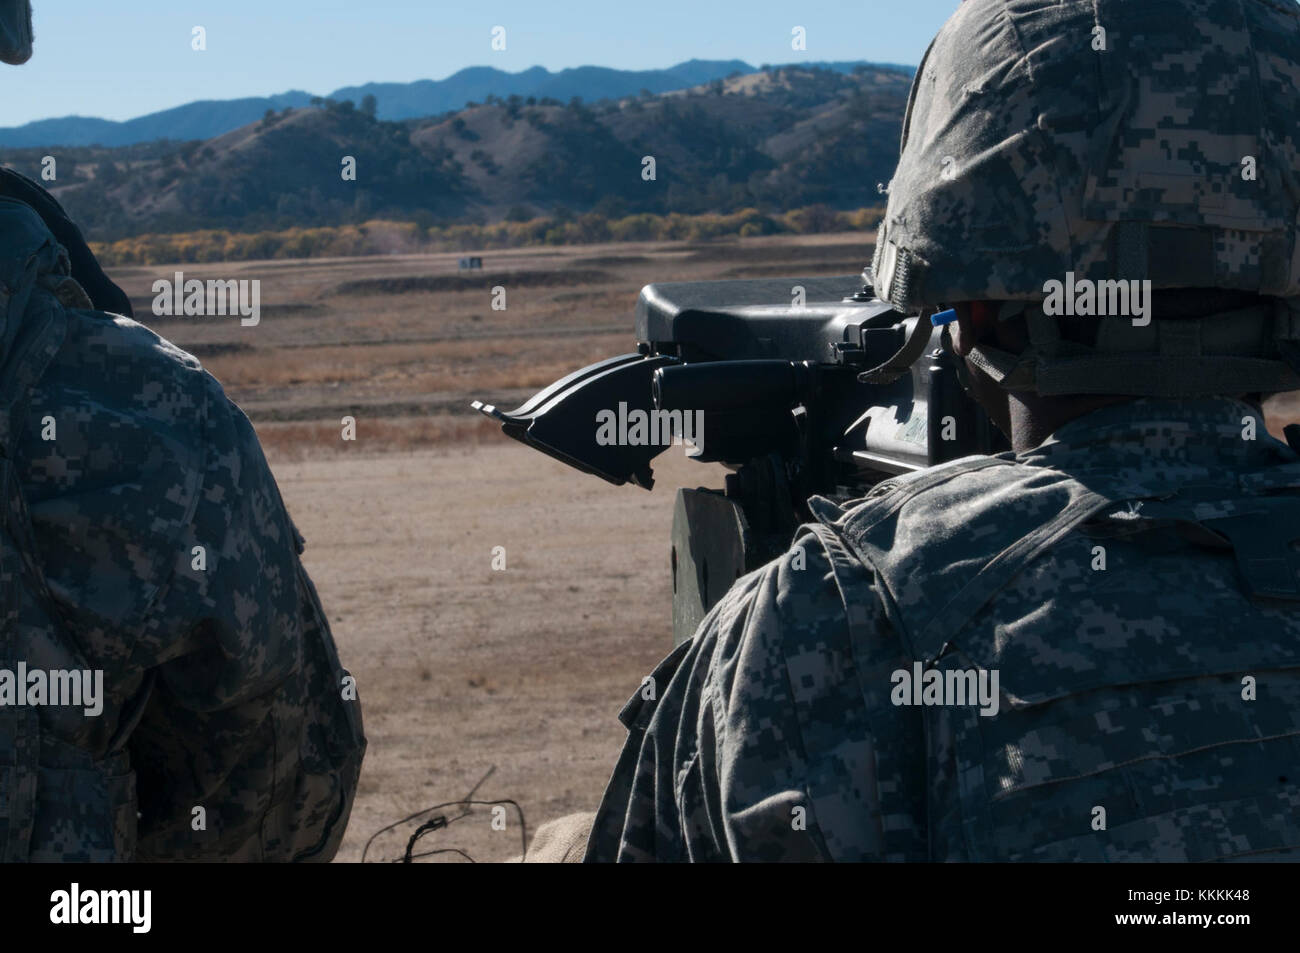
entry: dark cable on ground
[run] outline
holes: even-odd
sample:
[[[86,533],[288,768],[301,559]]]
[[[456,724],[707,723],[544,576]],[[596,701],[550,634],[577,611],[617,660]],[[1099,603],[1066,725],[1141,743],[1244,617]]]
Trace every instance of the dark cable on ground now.
[[[447,828],[451,824],[473,813],[473,806],[491,806],[508,804],[514,807],[519,815],[522,847],[521,860],[527,855],[527,831],[525,814],[521,806],[511,798],[491,801],[475,800],[474,796],[477,791],[495,771],[496,766],[492,765],[484,775],[462,799],[441,803],[419,811],[382,827],[370,836],[363,848],[362,863],[366,862],[368,851],[374,840],[380,835],[440,809],[459,806],[466,808],[454,816],[438,815],[420,825],[410,837],[403,855],[398,858],[393,858],[391,862],[409,863],[416,859],[444,853],[457,853],[473,864],[474,860],[466,851],[457,848],[443,848],[413,854],[413,848],[420,837],[429,832]]]

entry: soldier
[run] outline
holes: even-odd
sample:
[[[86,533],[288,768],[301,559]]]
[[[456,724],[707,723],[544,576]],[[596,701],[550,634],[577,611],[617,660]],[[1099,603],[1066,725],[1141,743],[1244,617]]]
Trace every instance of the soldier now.
[[[103,275],[76,228],[40,186],[12,173],[0,177],[0,660],[0,859],[10,861],[231,860],[330,860],[338,849],[350,812],[365,744],[357,700],[339,660],[320,601],[298,558],[303,550],[250,423],[194,358],[116,311],[130,311],[125,295]],[[26,0],[0,0],[0,60],[19,65],[31,55],[31,10]]]
[[[1011,453],[973,457],[889,481],[849,505],[811,500],[817,522],[801,528],[789,553],[739,581],[620,714],[630,734],[593,825],[586,860],[1297,860],[1300,822],[1300,454],[1265,432],[1261,396],[1300,388],[1300,243],[1300,10],[1293,4],[1199,0],[967,0],[939,32],[916,73],[873,265],[877,293],[904,310],[955,309],[948,345],[964,358],[969,387],[1013,442]]]

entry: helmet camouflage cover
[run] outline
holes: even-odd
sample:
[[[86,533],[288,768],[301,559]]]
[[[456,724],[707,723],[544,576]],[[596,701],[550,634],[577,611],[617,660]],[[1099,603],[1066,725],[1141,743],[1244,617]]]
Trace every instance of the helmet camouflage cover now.
[[[1175,330],[1102,319],[1096,349],[1122,352],[1109,356],[1113,371],[1096,376],[1097,355],[1065,354],[1040,311],[1048,281],[1150,281],[1149,289],[1228,288],[1282,299],[1300,294],[1300,5],[1259,0],[966,0],[935,37],[916,72],[903,125],[901,152],[878,237],[872,271],[877,294],[906,311],[965,300],[1025,301],[1002,312],[1029,314],[1032,353],[1017,362],[1002,354],[987,362],[1005,387],[1052,393],[1088,392],[1169,395],[1300,388],[1289,358],[1300,335],[1300,307],[1283,299],[1217,329],[1202,341],[1203,321],[1159,321]],[[1043,367],[1048,350],[1073,360],[1074,370],[1051,379]],[[982,346],[976,362],[994,350]]]
[[[32,55],[32,13],[30,0],[0,0],[0,62],[16,65],[24,64]]]

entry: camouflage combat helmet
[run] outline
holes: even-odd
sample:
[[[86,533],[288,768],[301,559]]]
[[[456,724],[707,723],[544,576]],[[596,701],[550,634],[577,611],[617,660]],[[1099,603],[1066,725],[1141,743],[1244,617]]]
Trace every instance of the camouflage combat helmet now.
[[[1259,0],[966,0],[932,41],[916,74],[904,119],[900,160],[890,187],[872,268],[876,293],[908,311],[966,300],[1006,301],[1000,316],[1027,313],[1031,346],[1018,357],[981,344],[971,356],[1007,388],[1047,393],[1119,393],[1159,397],[1300,389],[1300,349],[1300,283],[1300,6]],[[1048,281],[1150,282],[1149,289],[1219,288],[1265,296],[1257,306],[1194,320],[1158,320],[1139,328],[1128,318],[1100,317],[1095,348],[1063,341],[1042,308]]]
[[[0,62],[16,65],[24,63],[32,56],[32,12],[29,0],[0,0]]]

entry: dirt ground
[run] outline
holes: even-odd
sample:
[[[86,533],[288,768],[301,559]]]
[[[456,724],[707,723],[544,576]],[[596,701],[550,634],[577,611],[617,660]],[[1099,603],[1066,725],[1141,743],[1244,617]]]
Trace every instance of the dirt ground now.
[[[123,268],[112,273],[132,298],[140,319],[200,358],[250,416],[262,440],[293,517],[308,542],[305,559],[327,609],[343,662],[357,678],[369,746],[350,826],[337,859],[359,861],[370,836],[409,815],[466,796],[518,802],[531,834],[540,822],[597,805],[626,733],[615,715],[671,645],[670,526],[675,486],[721,485],[721,471],[686,460],[675,447],[657,459],[655,491],[605,484],[513,442],[468,408],[475,397],[509,408],[573,369],[633,349],[632,311],[640,286],[652,281],[857,273],[869,259],[871,234],[757,238],[704,244],[652,243],[482,252],[484,272],[458,275],[457,254]],[[241,327],[238,317],[156,318],[150,313],[152,283],[182,270],[187,277],[261,280],[263,318],[256,327]],[[459,849],[480,862],[518,856],[524,831],[508,805],[502,830],[486,806],[421,840],[416,852]],[[373,839],[367,861],[398,858],[417,824],[452,808],[421,816]],[[1300,415],[1293,401],[1270,407],[1271,430]],[[344,415],[356,419],[356,441],[341,440]],[[490,308],[493,287],[507,289],[506,310]],[[492,569],[494,547],[504,547],[506,570]],[[463,861],[450,851],[429,860]]]
[[[562,465],[505,440],[477,448],[362,455],[335,461],[285,462],[274,468],[292,514],[309,544],[304,558],[325,602],[342,657],[358,681],[369,747],[352,821],[338,859],[359,861],[364,842],[381,827],[424,808],[463,796],[494,766],[476,797],[519,801],[531,832],[539,822],[597,805],[625,734],[615,714],[671,645],[671,587],[668,559],[674,481],[691,485],[710,468],[683,459],[679,447],[665,452],[657,469],[661,482],[653,493],[579,478]],[[520,829],[512,810],[503,831],[494,830],[488,808],[423,841],[421,848],[460,846],[478,860],[499,860],[520,853]],[[414,825],[376,839],[366,860],[399,856]],[[505,547],[505,571],[492,570],[493,549]]]

